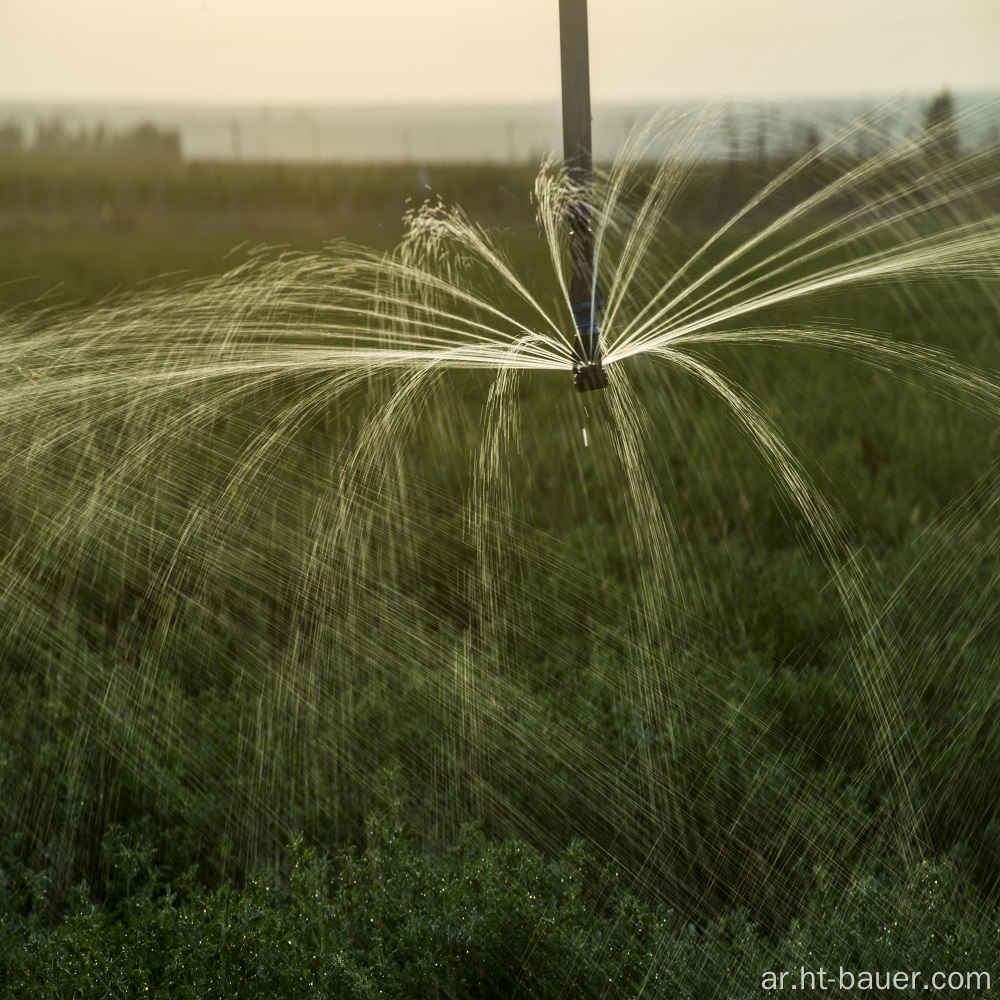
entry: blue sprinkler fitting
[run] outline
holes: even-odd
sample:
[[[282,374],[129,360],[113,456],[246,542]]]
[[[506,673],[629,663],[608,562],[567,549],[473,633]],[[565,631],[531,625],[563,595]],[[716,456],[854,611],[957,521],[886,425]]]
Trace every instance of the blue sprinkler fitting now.
[[[593,301],[584,301],[574,305],[572,309],[576,330],[573,365],[574,387],[579,392],[589,391],[606,388],[608,384],[608,376],[603,366],[600,342],[600,332],[597,322],[598,313],[604,307],[604,300],[599,298]]]
[[[591,226],[592,211],[588,201],[581,198],[570,203],[568,214],[570,265],[569,293],[573,319],[576,330],[572,358],[575,389],[580,392],[602,389],[608,386],[608,378],[602,362],[601,335],[597,320],[604,305],[603,293],[595,279],[595,266],[594,238]]]

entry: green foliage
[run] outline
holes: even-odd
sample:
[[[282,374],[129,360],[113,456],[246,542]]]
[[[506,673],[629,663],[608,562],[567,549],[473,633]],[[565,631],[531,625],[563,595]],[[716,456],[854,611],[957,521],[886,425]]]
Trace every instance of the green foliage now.
[[[213,891],[200,884],[192,870],[172,883],[158,866],[148,842],[112,828],[104,842],[107,873],[100,904],[91,900],[87,884],[78,885],[67,913],[56,924],[44,919],[45,874],[6,868],[0,923],[0,978],[15,995],[62,996],[74,989],[81,996],[207,996],[460,997],[553,996],[568,988],[579,996],[602,995],[608,984],[638,984],[651,961],[654,919],[625,895],[599,914],[584,887],[585,855],[575,846],[550,863],[523,843],[489,844],[475,827],[466,828],[456,846],[437,861],[419,852],[397,817],[379,813],[369,824],[368,847],[360,854],[348,851],[331,862],[294,841],[286,862],[273,872],[257,872],[238,890],[228,883]]]
[[[600,398],[581,411],[564,374],[526,374],[516,389],[522,439],[499,442],[505,489],[480,506],[482,526],[463,516],[479,482],[467,459],[482,447],[491,374],[456,374],[424,395],[368,477],[348,478],[360,430],[397,387],[390,379],[320,404],[323,375],[279,378],[192,408],[164,395],[143,414],[111,412],[0,497],[4,585],[0,590],[0,836],[0,981],[13,995],[436,996],[739,995],[757,988],[762,970],[821,962],[952,968],[961,949],[987,968],[1000,880],[1000,717],[991,669],[1000,640],[994,596],[1000,550],[989,470],[998,448],[994,426],[956,399],[938,399],[919,370],[896,379],[853,358],[786,347],[716,345],[711,362],[753,397],[792,447],[817,495],[842,511],[837,551],[865,552],[860,573],[890,644],[874,645],[776,474],[714,395],[654,360],[631,358],[626,370],[647,447],[648,476],[669,496],[671,576],[656,577],[637,508]],[[88,301],[184,262],[199,274],[216,271],[234,230],[222,228],[191,259],[189,235],[146,233],[141,216],[161,185],[165,204],[212,216],[229,197],[251,215],[274,196],[291,216],[348,200],[366,225],[412,178],[194,166],[147,177],[137,165],[93,166],[97,199],[139,191],[136,230],[11,238],[3,272],[67,277],[67,293]],[[758,316],[761,328],[805,325],[829,310],[909,345],[938,341],[983,370],[1000,368],[994,298],[986,287],[954,283],[835,291]],[[345,494],[355,500],[348,537],[336,539],[326,517]],[[30,454],[34,412],[27,409],[2,446]],[[453,177],[472,199],[497,187],[487,169]],[[539,247],[510,240],[525,273],[541,268]],[[406,791],[406,825],[381,777],[389,768]],[[693,214],[719,194],[693,178]],[[48,165],[58,203],[75,178]],[[115,479],[120,454],[133,455],[128,477]],[[8,172],[4,197],[19,197],[19,179]],[[80,486],[80,504],[51,483]],[[667,242],[672,267],[687,248]],[[74,427],[73,399],[57,415]],[[284,424],[285,407],[310,401]]]
[[[586,872],[594,863],[577,844],[550,860],[521,842],[489,843],[475,826],[466,827],[454,848],[437,858],[421,852],[397,812],[382,812],[369,821],[367,847],[327,858],[295,839],[277,867],[252,874],[241,886],[206,887],[193,869],[171,880],[140,833],[113,828],[105,838],[106,881],[97,898],[85,882],[77,886],[65,910],[54,919],[45,915],[46,873],[28,870],[4,856],[0,869],[0,977],[4,996],[291,998],[298,997],[478,998],[636,995],[687,998],[755,989],[769,969],[990,969],[1000,928],[995,917],[987,916],[951,861],[915,864],[901,877],[884,872],[856,878],[842,893],[822,870],[814,893],[786,935],[767,940],[739,908],[701,929],[650,909],[619,889],[600,899],[589,890]]]

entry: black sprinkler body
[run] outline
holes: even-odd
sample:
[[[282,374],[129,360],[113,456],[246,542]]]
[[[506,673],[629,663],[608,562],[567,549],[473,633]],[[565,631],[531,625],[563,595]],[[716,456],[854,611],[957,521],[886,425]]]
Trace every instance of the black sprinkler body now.
[[[579,392],[583,392],[605,388],[609,385],[607,373],[602,364],[598,363],[576,369],[574,376],[574,387]]]
[[[579,392],[585,392],[605,388],[609,385],[607,373],[603,366],[599,363],[575,369],[574,377],[574,388]]]
[[[560,28],[564,159],[568,183],[572,192],[567,214],[571,271],[569,293],[575,331],[572,353],[572,366],[575,390],[583,392],[608,387],[608,376],[603,366],[599,322],[599,314],[604,305],[603,294],[596,283],[594,241],[591,225],[592,213],[588,195],[592,182],[591,107],[589,84],[589,64],[587,14],[587,0],[560,0]]]

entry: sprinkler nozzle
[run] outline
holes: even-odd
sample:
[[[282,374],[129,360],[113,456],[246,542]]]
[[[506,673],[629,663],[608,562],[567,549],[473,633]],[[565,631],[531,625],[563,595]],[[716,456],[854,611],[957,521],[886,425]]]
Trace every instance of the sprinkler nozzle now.
[[[606,388],[608,384],[608,376],[603,366],[600,339],[600,331],[597,325],[597,314],[604,304],[603,299],[577,303],[573,308],[574,319],[577,330],[574,346],[573,367],[575,389],[580,392]]]
[[[579,392],[583,392],[605,388],[609,385],[607,373],[602,364],[598,363],[574,369],[574,388]]]

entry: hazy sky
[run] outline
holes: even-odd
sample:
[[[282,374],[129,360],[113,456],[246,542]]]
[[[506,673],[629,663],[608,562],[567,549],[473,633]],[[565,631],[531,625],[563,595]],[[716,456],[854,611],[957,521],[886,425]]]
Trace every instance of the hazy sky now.
[[[126,101],[288,103],[504,103],[558,98],[558,0],[133,0],[0,0],[0,99],[66,99]],[[954,89],[1000,88],[1000,0],[589,0],[593,100],[605,102],[701,96],[799,96],[927,91],[948,84]]]

